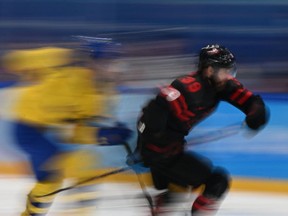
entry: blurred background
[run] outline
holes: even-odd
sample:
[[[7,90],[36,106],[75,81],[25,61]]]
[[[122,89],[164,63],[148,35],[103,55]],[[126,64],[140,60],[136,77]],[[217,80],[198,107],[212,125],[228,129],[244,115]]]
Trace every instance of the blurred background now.
[[[287,62],[288,54],[286,50],[288,41],[288,3],[284,0],[257,0],[245,1],[237,0],[233,1],[185,0],[176,1],[172,0],[80,0],[0,0],[0,31],[1,53],[8,49],[16,49],[47,45],[69,45],[73,42],[72,35],[79,35],[112,37],[123,43],[125,50],[125,55],[130,66],[125,75],[125,80],[136,80],[161,79],[177,75],[192,70],[193,57],[203,45],[211,43],[220,43],[230,48],[235,54],[237,58],[239,71],[239,78],[244,79],[247,87],[257,91],[282,92],[287,91]],[[0,74],[2,80],[4,75]]]
[[[286,112],[288,108],[288,0],[235,0],[231,1],[193,0],[0,0],[0,55],[4,55],[7,51],[45,46],[57,46],[71,48],[79,48],[79,42],[73,37],[78,35],[87,36],[112,38],[122,43],[123,52],[121,58],[125,66],[119,86],[120,98],[116,116],[135,130],[135,122],[141,107],[152,95],[154,88],[170,81],[177,76],[194,71],[196,57],[200,48],[208,44],[218,43],[228,47],[235,55],[237,60],[238,78],[247,88],[263,96],[271,111],[271,120],[266,129],[254,139],[248,141],[239,135],[197,147],[196,151],[211,157],[214,162],[227,167],[233,176],[244,178],[281,181],[284,188],[275,190],[284,192],[288,195],[288,151],[287,142],[288,119]],[[18,79],[17,75],[8,73],[0,64],[0,95],[1,99],[0,110],[1,121],[0,151],[1,175],[27,174],[27,167],[23,165],[24,156],[13,146],[13,138],[9,133],[9,120],[12,116],[10,108],[17,95],[12,89],[13,85],[17,84]],[[214,117],[200,125],[200,129],[219,127],[239,121],[244,118],[242,114],[235,114],[235,109],[222,104]],[[125,151],[120,154],[116,149],[117,156],[103,164],[107,166],[117,166],[124,163]],[[261,188],[267,190],[267,184]]]

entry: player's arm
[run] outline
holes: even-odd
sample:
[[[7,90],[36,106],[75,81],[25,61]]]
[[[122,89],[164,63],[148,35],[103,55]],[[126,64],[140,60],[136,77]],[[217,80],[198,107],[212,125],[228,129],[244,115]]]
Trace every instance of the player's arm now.
[[[157,96],[155,100],[151,101],[147,108],[147,112],[144,108],[144,120],[147,125],[152,131],[156,132],[160,132],[166,129],[167,120],[169,116],[174,116],[177,121],[186,122],[196,115],[188,109],[188,105],[184,97],[181,92],[182,92],[181,87],[183,86],[175,80],[171,85],[161,88],[160,92]],[[145,114],[145,110],[146,112],[148,114]]]
[[[166,130],[168,117],[170,112],[173,113],[173,106],[175,109],[175,104],[178,104],[177,100],[178,101],[181,95],[181,93],[175,88],[171,86],[166,86],[161,88],[155,99],[151,100],[148,104],[143,110],[143,114],[141,120],[145,125],[146,131],[150,131],[148,132],[155,135],[159,135]],[[180,108],[178,112],[181,112]]]
[[[263,100],[260,95],[257,95],[253,93],[247,89],[240,83],[235,79],[232,79],[227,82],[227,86],[226,87],[225,92],[223,92],[223,99],[227,101],[245,113],[246,115],[245,121],[247,125],[250,129],[257,130],[261,128],[268,122],[269,118],[269,111]]]
[[[125,123],[117,121],[114,119],[105,117],[101,117],[97,116],[98,117],[94,117],[82,119],[73,119],[71,123],[75,126],[71,127],[72,131],[72,135],[67,138],[63,142],[74,144],[72,143],[79,144],[87,144],[110,145],[121,145],[129,140],[132,136],[133,132]]]
[[[168,116],[167,103],[164,98],[159,95],[155,98],[156,99],[151,100],[143,110],[143,114],[141,120],[141,124],[144,124],[145,130],[152,134],[158,134],[164,131],[165,130]],[[142,132],[144,128],[137,128]]]

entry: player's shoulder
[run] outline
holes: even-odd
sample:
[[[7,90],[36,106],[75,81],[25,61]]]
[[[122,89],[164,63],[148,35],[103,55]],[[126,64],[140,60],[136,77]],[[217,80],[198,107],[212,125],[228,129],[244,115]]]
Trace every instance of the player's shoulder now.
[[[191,73],[183,75],[182,75],[176,78],[174,81],[179,82],[184,84],[188,84],[193,82],[197,80],[198,80],[198,74],[195,72]]]
[[[196,73],[192,73],[185,75],[181,76],[174,80],[174,81],[172,84],[172,86],[178,89],[182,92],[188,92],[192,93],[197,92],[202,88],[202,82],[198,73],[194,72]]]
[[[78,77],[80,79],[92,79],[94,75],[92,74],[94,74],[92,70],[86,67],[76,66],[71,66],[69,67],[65,67],[61,68],[61,69],[60,73],[64,75],[68,75],[68,77]]]

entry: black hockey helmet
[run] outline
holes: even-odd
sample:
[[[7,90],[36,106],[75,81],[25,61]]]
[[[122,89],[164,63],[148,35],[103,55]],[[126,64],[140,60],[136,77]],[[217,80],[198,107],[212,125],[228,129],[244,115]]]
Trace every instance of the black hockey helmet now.
[[[199,61],[198,66],[199,70],[201,70],[209,66],[221,68],[235,68],[236,64],[236,61],[234,55],[226,48],[217,44],[213,45],[208,45],[202,48],[199,55]]]

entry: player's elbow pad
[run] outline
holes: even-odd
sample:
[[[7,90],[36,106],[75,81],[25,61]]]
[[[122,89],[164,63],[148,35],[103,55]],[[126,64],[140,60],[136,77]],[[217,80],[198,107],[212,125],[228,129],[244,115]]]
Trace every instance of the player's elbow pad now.
[[[268,107],[266,106],[261,98],[257,98],[259,99],[251,106],[251,108],[248,113],[245,120],[247,124],[248,127],[254,130],[257,130],[261,128],[265,125],[266,125],[269,120],[270,116],[270,113]]]

